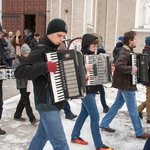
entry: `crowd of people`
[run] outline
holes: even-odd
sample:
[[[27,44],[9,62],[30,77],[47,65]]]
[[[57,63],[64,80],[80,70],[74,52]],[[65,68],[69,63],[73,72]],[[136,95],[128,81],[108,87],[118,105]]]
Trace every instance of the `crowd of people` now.
[[[78,116],[73,114],[68,100],[65,100],[55,103],[52,98],[51,83],[49,79],[49,73],[56,73],[58,67],[56,61],[45,61],[45,52],[54,52],[61,50],[60,46],[63,42],[68,32],[67,24],[61,19],[52,19],[47,26],[46,36],[41,39],[39,33],[34,33],[34,37],[31,39],[31,33],[29,29],[24,30],[24,36],[21,36],[19,29],[16,32],[14,36],[11,30],[8,34],[3,32],[1,34],[0,46],[3,46],[1,50],[1,65],[11,66],[11,67],[16,69],[15,72],[17,87],[20,91],[21,96],[14,115],[14,119],[17,121],[25,121],[25,118],[22,117],[22,113],[25,107],[30,123],[34,125],[38,123],[37,130],[29,146],[29,150],[42,150],[48,140],[50,142],[54,150],[70,150],[63,127],[60,115],[60,110],[64,110],[66,119],[72,119],[77,118],[73,127],[70,139],[72,143],[86,145],[89,143],[80,137],[81,131],[88,116],[90,117],[90,128],[94,144],[96,150],[115,150],[111,146],[107,146],[103,142],[100,129],[109,132],[115,132],[115,129],[110,128],[110,123],[111,123],[121,107],[126,103],[129,114],[135,133],[136,138],[143,139],[148,139],[144,147],[144,150],[150,149],[149,144],[149,140],[150,134],[145,131],[142,126],[141,119],[143,118],[142,111],[146,106],[147,114],[147,123],[150,123],[149,96],[149,83],[145,83],[147,91],[146,94],[146,101],[137,108],[136,95],[137,87],[131,83],[131,76],[138,72],[138,67],[135,65],[131,65],[130,55],[137,52],[133,52],[137,42],[137,35],[135,31],[128,31],[123,34],[123,36],[118,37],[118,41],[112,52],[114,59],[111,66],[112,76],[112,87],[118,89],[115,102],[112,106],[108,106],[105,97],[105,89],[103,84],[99,85],[86,86],[86,96],[81,99],[81,110]],[[87,33],[82,36],[81,51],[82,55],[93,55],[103,53],[107,53],[102,44],[102,37],[97,34],[91,34]],[[34,97],[35,107],[39,114],[40,120],[36,119],[33,113],[29,98],[30,92],[27,91],[27,84],[29,80],[32,80],[34,89]],[[96,94],[100,94],[100,98],[104,113],[106,114],[100,123],[100,117],[95,98]],[[145,42],[145,46],[142,53],[146,53],[150,56],[149,52],[150,42],[150,37],[146,37]],[[0,117],[1,119],[3,109],[2,90],[2,80],[0,80]],[[85,72],[91,71],[93,68],[93,64],[85,64]],[[11,53],[11,57],[6,57],[8,49]],[[0,129],[0,134],[7,134],[4,130]],[[88,76],[85,74],[86,79],[85,82],[88,80]],[[10,44],[12,48],[8,48]]]

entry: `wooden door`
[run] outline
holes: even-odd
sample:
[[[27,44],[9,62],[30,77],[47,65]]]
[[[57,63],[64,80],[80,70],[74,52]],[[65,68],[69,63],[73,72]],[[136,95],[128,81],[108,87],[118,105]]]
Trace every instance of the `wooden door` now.
[[[45,36],[46,32],[46,20],[45,22],[46,18],[45,14],[41,13],[37,13],[36,16],[36,32],[38,32],[39,33],[41,37]]]
[[[23,25],[24,19],[24,15],[22,14],[14,15],[10,15],[6,14],[8,15],[3,15],[3,17],[2,28],[6,29],[7,32],[12,31],[15,33],[16,30],[20,30],[21,32],[21,34],[23,34],[24,26]]]
[[[24,4],[24,0],[18,1],[20,0],[2,0],[2,27],[6,29],[7,32],[11,31],[15,32],[16,30],[20,30],[22,32],[24,27],[23,24],[24,20],[24,16],[23,14],[24,8],[22,7]]]
[[[24,34],[25,24],[25,15],[29,15],[33,16],[35,15],[36,17],[34,18],[35,24],[35,28],[36,32],[39,32],[41,36],[44,36],[45,34],[46,26],[45,28],[46,22],[46,0],[2,0],[2,27],[6,29],[8,33],[10,31],[16,32],[14,31],[19,30],[21,31],[21,34]]]

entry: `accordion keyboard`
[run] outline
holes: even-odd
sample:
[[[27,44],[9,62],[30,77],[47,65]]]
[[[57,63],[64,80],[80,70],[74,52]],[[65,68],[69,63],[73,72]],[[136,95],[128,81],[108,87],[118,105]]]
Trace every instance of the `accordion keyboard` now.
[[[135,66],[137,66],[137,63],[136,54],[131,54],[131,61],[132,67]],[[137,72],[133,74],[132,75],[132,85],[136,85],[138,83],[138,79],[137,74],[138,76]]]
[[[61,77],[60,66],[59,68],[58,61],[57,52],[52,52],[54,53],[48,53],[46,54],[48,62],[49,61],[57,62],[57,71],[55,73],[51,72],[49,72],[51,80],[52,87],[53,89],[55,102],[57,102],[65,100],[65,96],[63,91],[64,89],[63,90],[63,85],[60,83],[62,82]]]
[[[92,64],[93,64],[93,69],[91,71],[87,71],[87,75],[89,76],[89,80],[87,81],[87,85],[95,85],[104,84],[110,82],[109,75],[110,77],[110,70],[109,65],[110,67],[110,62],[108,60],[108,56],[104,54],[99,54],[101,55],[85,55],[85,63]]]

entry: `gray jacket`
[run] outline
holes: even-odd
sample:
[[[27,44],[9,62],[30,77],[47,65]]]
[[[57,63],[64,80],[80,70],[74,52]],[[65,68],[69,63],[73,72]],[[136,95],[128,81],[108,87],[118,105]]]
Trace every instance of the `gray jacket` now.
[[[29,80],[25,79],[16,79],[16,83],[17,89],[20,89],[27,88],[27,81]],[[13,60],[12,68],[15,68],[20,65],[20,64],[24,59],[25,58],[19,55],[18,58],[17,56],[15,60]]]

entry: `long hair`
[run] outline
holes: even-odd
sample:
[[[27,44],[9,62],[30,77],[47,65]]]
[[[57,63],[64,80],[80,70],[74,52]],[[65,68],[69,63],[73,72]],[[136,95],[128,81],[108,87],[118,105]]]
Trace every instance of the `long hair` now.
[[[132,41],[137,34],[135,31],[128,31],[130,32],[125,32],[123,38],[123,42],[122,40],[123,44],[124,44],[128,46],[129,46],[129,41],[131,40]]]

